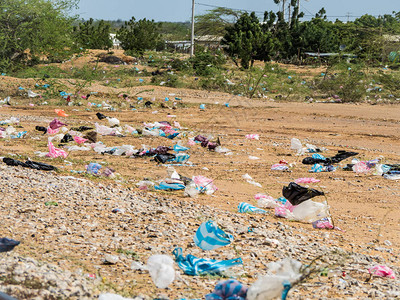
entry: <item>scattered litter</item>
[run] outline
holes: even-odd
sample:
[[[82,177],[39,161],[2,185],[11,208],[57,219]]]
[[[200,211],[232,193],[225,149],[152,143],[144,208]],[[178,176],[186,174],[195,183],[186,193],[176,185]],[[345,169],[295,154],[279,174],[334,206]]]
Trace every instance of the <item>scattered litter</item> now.
[[[165,255],[153,255],[148,259],[147,264],[147,268],[154,283],[158,288],[166,288],[174,281],[175,277],[174,263],[173,259],[169,256]]]
[[[255,140],[259,140],[259,134],[248,134],[244,137],[246,137],[246,139]]]
[[[250,175],[246,173],[247,174],[245,174],[241,177],[244,179],[249,183],[256,186],[261,188],[262,186],[261,184],[253,180],[253,179]]]
[[[226,233],[221,229],[217,225],[214,221],[210,220],[202,223],[196,232],[194,239],[195,245],[204,250],[213,250],[230,244],[234,239],[232,235]]]
[[[213,292],[205,296],[205,300],[245,300],[248,289],[248,287],[238,281],[233,279],[228,279],[230,280],[222,281],[218,282]]]
[[[20,241],[17,241],[12,239],[4,238],[0,238],[0,252],[8,252],[13,250],[15,246],[19,245],[20,243]]]
[[[267,211],[264,210],[256,207],[250,204],[245,202],[240,202],[238,206],[238,212],[241,213],[256,213],[267,214]]]
[[[395,273],[389,267],[382,265],[378,265],[373,267],[372,267],[368,270],[371,275],[371,276],[386,277],[393,279],[396,279]]]
[[[184,271],[185,274],[195,276],[208,274],[213,275],[221,275],[221,271],[222,272],[234,266],[238,265],[243,264],[242,259],[238,258],[229,260],[221,261],[210,259],[198,258],[190,254],[185,257],[183,256],[181,248],[175,248],[173,252],[175,256],[175,260],[180,268]]]

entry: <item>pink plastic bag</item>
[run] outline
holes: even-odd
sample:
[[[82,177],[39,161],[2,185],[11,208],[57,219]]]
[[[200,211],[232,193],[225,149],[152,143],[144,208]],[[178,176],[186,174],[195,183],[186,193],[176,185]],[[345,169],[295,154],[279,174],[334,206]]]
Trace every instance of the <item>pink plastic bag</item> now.
[[[370,169],[367,165],[366,162],[362,161],[358,162],[353,166],[353,171],[357,173],[366,173],[370,171]]]
[[[309,178],[303,177],[304,178],[299,178],[295,180],[295,183],[299,184],[300,183],[317,183],[321,181],[318,179],[313,178]]]
[[[259,140],[259,135],[257,134],[249,134],[245,136],[247,139],[258,140]]]
[[[53,130],[57,129],[65,125],[66,125],[66,124],[60,121],[56,118],[54,120],[49,123],[49,128],[51,128]]]
[[[209,195],[215,192],[215,191],[219,189],[214,185],[213,180],[203,176],[199,175],[200,176],[195,176],[192,178],[195,183],[200,189],[201,192],[204,192]]]
[[[181,129],[181,124],[180,126],[179,122],[175,121],[173,122],[174,126],[175,127],[179,129]]]
[[[89,140],[86,139],[78,136],[74,136],[73,138],[75,142],[78,142],[76,143],[81,144]]]
[[[61,157],[66,158],[68,154],[63,150],[54,147],[54,146],[51,141],[48,141],[48,143],[49,153],[45,155],[48,157],[56,158],[60,156],[63,156]]]
[[[197,145],[196,144],[196,142],[194,140],[190,139],[188,141],[188,145],[191,146]]]
[[[47,129],[47,133],[50,134],[57,134],[59,132],[59,128],[55,129],[51,129],[49,126]]]
[[[385,277],[392,278],[390,279],[395,279],[396,277],[393,271],[389,267],[382,265],[378,265],[373,267],[372,267],[368,270],[370,274],[374,276]]]

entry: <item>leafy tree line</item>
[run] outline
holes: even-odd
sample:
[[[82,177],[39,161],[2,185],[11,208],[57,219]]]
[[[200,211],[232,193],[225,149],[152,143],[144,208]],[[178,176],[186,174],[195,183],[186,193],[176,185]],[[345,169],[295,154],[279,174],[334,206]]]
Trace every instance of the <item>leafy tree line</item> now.
[[[400,12],[382,16],[377,18],[366,14],[352,22],[345,23],[338,20],[332,22],[327,19],[326,12],[323,8],[309,21],[300,21],[304,14],[299,12],[298,1],[290,1],[292,14],[289,20],[285,20],[283,11],[276,13],[272,12],[265,12],[263,22],[260,22],[254,13],[243,13],[233,25],[227,26],[222,43],[226,46],[226,52],[236,63],[240,62],[243,68],[248,68],[256,60],[262,60],[267,61],[271,59],[279,61],[294,61],[303,58],[305,52],[314,52],[323,53],[330,52],[339,53],[340,51],[353,54],[373,62],[377,62],[383,60],[385,41],[382,34],[400,34]]]

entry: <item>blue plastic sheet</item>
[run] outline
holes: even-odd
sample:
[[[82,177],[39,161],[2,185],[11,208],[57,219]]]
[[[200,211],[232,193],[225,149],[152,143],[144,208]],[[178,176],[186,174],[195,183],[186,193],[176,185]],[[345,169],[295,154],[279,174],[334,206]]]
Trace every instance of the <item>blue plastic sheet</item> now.
[[[181,248],[175,248],[173,252],[176,261],[179,267],[183,270],[185,274],[194,276],[198,275],[211,274],[219,274],[229,268],[238,265],[243,264],[242,259],[240,258],[230,260],[220,261],[209,259],[198,258],[190,254],[185,257],[183,256]]]
[[[171,183],[161,182],[160,184],[154,187],[157,190],[180,190],[185,189],[185,185],[177,183]]]
[[[250,204],[245,202],[241,202],[238,207],[238,212],[243,213],[260,213],[265,214],[268,213],[264,210],[256,207]]]
[[[204,250],[213,250],[229,244],[234,240],[233,236],[224,232],[223,230],[219,228],[215,222],[211,220],[202,223],[196,232],[194,239],[195,244],[199,247]]]

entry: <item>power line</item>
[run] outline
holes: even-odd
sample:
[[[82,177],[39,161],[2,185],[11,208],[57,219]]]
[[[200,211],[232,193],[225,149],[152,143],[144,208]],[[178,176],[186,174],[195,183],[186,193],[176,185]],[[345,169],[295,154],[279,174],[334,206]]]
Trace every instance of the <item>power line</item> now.
[[[230,7],[219,6],[196,2],[197,5],[208,7],[217,8],[221,8],[228,9],[236,11],[250,12],[254,12],[258,14],[264,14],[265,11],[259,11],[243,9],[232,8]],[[326,15],[327,18],[346,18],[350,17],[355,18],[359,18],[363,16],[355,16],[347,14],[345,15]],[[302,5],[302,9],[303,9],[309,14],[304,14],[304,16],[309,17],[314,17],[315,15],[316,14],[312,14],[309,10],[306,9],[304,5]],[[370,15],[374,17],[379,17],[383,15]]]

